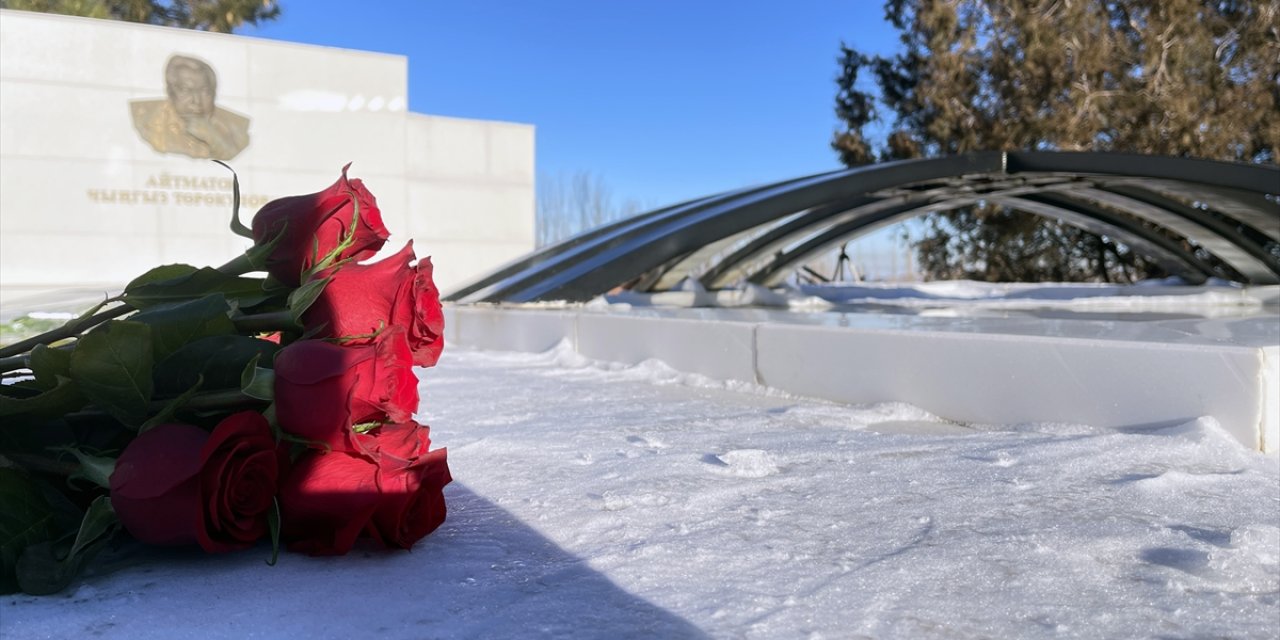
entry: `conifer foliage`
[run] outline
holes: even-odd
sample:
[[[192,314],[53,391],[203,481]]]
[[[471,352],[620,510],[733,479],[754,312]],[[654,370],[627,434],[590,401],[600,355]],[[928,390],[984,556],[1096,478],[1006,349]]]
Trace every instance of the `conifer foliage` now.
[[[881,160],[937,156],[984,150],[1116,151],[1275,164],[1280,140],[1280,1],[1265,0],[887,0],[886,17],[901,33],[902,50],[892,57],[868,56],[852,45],[842,45],[836,112],[842,126],[831,145],[848,167]],[[929,277],[992,280],[1127,280],[1164,275],[1159,268],[1112,240],[1054,221],[995,207],[973,207],[928,217],[926,234],[915,247]],[[1229,276],[1229,268],[1195,247],[1191,247]]]
[[[0,0],[0,8],[23,10],[106,19],[110,19],[223,33],[230,33],[245,24],[255,24],[277,18],[281,12],[278,0]]]

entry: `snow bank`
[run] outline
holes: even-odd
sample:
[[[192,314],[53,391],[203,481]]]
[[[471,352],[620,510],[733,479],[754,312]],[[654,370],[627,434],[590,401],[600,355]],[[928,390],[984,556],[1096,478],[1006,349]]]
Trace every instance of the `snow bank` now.
[[[185,551],[126,550],[115,558],[124,568],[104,565],[66,594],[44,598],[9,596],[0,601],[0,624],[5,638],[113,637],[118,638],[502,637],[661,638],[692,637],[803,638],[1132,637],[1276,637],[1280,622],[1280,460],[1246,450],[1206,418],[1162,430],[1116,431],[1075,424],[953,425],[908,405],[844,406],[679,374],[654,361],[629,368],[595,363],[564,349],[533,355],[453,350],[424,378],[424,414],[436,444],[448,447],[456,482],[448,488],[450,520],[408,554],[359,551],[345,558],[316,559],[286,554],[276,568],[265,567],[266,548],[218,558]]]

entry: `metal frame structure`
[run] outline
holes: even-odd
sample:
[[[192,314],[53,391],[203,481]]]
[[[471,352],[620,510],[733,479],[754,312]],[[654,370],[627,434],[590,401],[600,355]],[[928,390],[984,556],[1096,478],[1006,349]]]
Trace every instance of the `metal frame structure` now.
[[[780,283],[796,266],[858,235],[915,216],[987,202],[1058,220],[1118,240],[1192,283],[1221,276],[1246,284],[1280,284],[1280,167],[1131,154],[1070,152],[982,152],[949,157],[874,164],[716,195],[637,215],[533,252],[453,291],[445,300],[460,302],[584,301],[620,287],[652,292],[667,290],[688,278],[712,290],[747,282],[770,286]],[[1204,259],[1206,254],[1218,257],[1233,273],[1215,272]]]

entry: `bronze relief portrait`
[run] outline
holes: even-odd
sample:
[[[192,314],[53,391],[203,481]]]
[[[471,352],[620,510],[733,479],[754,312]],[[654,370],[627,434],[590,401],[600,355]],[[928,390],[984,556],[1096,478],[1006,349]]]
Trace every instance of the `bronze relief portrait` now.
[[[211,66],[202,60],[182,55],[172,55],[166,64],[164,74],[167,99],[134,100],[130,104],[134,127],[143,139],[157,152],[179,154],[202,159],[231,160],[249,145],[249,118],[216,105],[217,78]]]

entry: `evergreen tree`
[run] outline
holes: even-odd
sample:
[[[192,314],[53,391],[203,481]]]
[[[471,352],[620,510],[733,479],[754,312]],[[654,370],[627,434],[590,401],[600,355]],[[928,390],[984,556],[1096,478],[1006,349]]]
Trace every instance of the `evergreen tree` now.
[[[847,166],[881,160],[936,156],[983,150],[1082,150],[1132,152],[1275,164],[1280,143],[1280,0],[887,0],[885,17],[901,32],[902,52],[892,57],[869,56],[843,45],[836,112],[844,126],[831,143]],[[1053,221],[997,207],[976,207],[928,216],[926,236],[915,246],[922,266],[931,277],[995,280],[1107,280],[1162,276],[1160,269],[1114,241]],[[877,141],[870,136],[881,104],[891,117],[889,132]],[[858,89],[857,80],[870,75],[879,95]],[[1196,247],[1192,248],[1229,276],[1229,268]]]
[[[106,19],[110,19],[215,32],[229,33],[247,23],[252,25],[277,18],[280,14],[279,0],[0,0],[0,8],[23,10]]]

